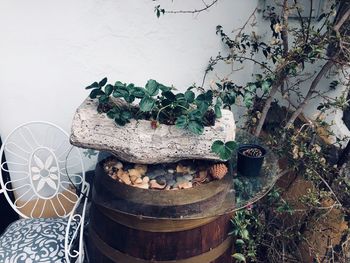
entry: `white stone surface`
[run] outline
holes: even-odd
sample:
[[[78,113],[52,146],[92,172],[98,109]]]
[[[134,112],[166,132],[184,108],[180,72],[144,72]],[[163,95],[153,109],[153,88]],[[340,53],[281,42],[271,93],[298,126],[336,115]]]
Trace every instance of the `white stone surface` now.
[[[157,129],[152,129],[149,121],[143,120],[133,120],[124,126],[119,126],[111,119],[107,117],[105,113],[100,114],[96,111],[98,103],[96,100],[86,99],[83,103],[77,110],[73,120],[71,131],[71,143],[76,146],[86,148],[109,151],[113,153],[123,160],[135,163],[158,163],[175,162],[182,159],[204,159],[219,160],[218,156],[211,152],[211,145],[215,140],[230,141],[235,139],[235,124],[232,112],[228,110],[222,110],[222,117],[216,121],[215,126],[205,128],[203,135],[195,135],[188,131],[171,126],[161,124]]]

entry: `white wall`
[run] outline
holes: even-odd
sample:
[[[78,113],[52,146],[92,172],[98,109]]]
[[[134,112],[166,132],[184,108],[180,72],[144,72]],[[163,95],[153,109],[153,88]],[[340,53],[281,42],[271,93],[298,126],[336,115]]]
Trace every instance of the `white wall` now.
[[[167,15],[158,19],[154,12],[155,1],[147,0],[77,0],[73,1],[65,0],[56,1],[40,0],[25,1],[13,0],[0,0],[0,36],[0,134],[4,137],[15,127],[24,122],[34,120],[46,120],[56,123],[68,131],[75,110],[88,94],[84,87],[106,76],[112,81],[120,80],[143,85],[150,77],[166,84],[173,84],[182,91],[195,82],[200,85],[209,57],[216,55],[222,46],[219,38],[215,33],[215,28],[219,23],[229,30],[241,26],[257,5],[257,0],[245,1],[220,0],[218,4],[206,12],[196,15]],[[162,0],[162,6],[177,9],[190,9],[202,6],[202,0],[178,1]],[[236,77],[238,81],[244,82],[249,81],[253,68],[249,66]]]
[[[0,0],[0,127],[0,133],[3,138],[15,127],[24,122],[34,120],[45,120],[53,122],[69,131],[72,118],[75,110],[88,94],[84,87],[106,76],[112,81],[119,80],[143,85],[150,77],[169,85],[174,84],[179,90],[183,90],[193,83],[201,84],[203,74],[210,56],[216,56],[217,52],[224,47],[219,38],[214,31],[217,24],[223,25],[226,32],[241,27],[260,1],[256,0],[243,1],[221,0],[207,12],[196,15],[166,15],[157,20],[153,9],[157,3],[150,0],[62,0],[58,1],[40,0],[25,1],[13,0]],[[162,0],[158,2],[164,7],[172,9],[190,9],[202,7],[202,0],[180,1]],[[249,64],[242,70],[231,76],[236,83],[245,83],[251,79],[251,75],[254,71],[253,65]],[[261,22],[255,30],[262,35],[269,28],[268,21],[266,27]],[[216,74],[220,77],[224,76],[229,67],[217,67]],[[215,74],[211,74],[207,80],[215,78]]]

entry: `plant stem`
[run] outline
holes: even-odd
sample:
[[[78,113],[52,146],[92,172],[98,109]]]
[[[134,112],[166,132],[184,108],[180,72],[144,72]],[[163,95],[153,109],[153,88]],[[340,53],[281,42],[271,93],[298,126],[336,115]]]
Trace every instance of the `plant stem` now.
[[[159,116],[162,111],[167,108],[171,106],[174,106],[173,104],[169,104],[159,109],[158,114],[157,112],[156,120],[159,121]],[[179,107],[185,109],[187,111],[189,110],[185,107],[179,104],[175,106],[177,107]]]
[[[279,86],[280,86],[280,82],[277,83],[275,82],[272,87],[269,94],[268,98],[267,98],[263,109],[259,121],[258,125],[255,131],[255,136],[259,137],[268,112],[271,106],[274,96],[278,90]]]

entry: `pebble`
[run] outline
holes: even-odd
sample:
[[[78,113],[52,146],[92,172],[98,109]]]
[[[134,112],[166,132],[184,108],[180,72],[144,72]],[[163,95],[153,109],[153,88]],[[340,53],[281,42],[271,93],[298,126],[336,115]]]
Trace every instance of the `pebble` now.
[[[166,180],[165,176],[159,176],[155,178],[156,182],[161,185],[162,185],[166,184],[167,180]]]
[[[156,170],[149,172],[148,176],[150,179],[154,179],[159,176],[161,176],[165,174],[165,171],[162,169],[156,169]]]
[[[150,180],[151,179],[147,176],[143,177],[145,178],[142,178],[143,183],[148,183]]]
[[[167,186],[174,186],[176,183],[176,181],[172,179],[172,180],[167,181]]]
[[[131,181],[128,173],[126,172],[125,171],[122,175],[118,176],[125,184],[130,185],[131,183]]]
[[[134,169],[138,170],[141,174],[141,175],[145,175],[147,171],[147,165],[143,164],[135,164]]]
[[[143,179],[139,178],[138,178],[133,182],[136,184],[142,184],[143,183]]]
[[[168,174],[164,175],[165,179],[168,181],[174,179],[174,175],[172,174],[166,173]]]
[[[188,174],[193,175],[196,173],[196,170],[189,170]]]
[[[167,167],[163,165],[148,166],[144,164],[136,164],[132,166],[127,165],[123,171],[123,164],[119,161],[112,161],[107,162],[104,167],[107,174],[114,179],[122,183],[143,189],[173,190],[186,189],[211,181],[206,166],[194,167],[190,165],[186,166],[179,163],[176,167],[170,165]]]
[[[149,189],[149,184],[147,183],[141,183],[143,184],[138,184],[132,185],[135,187],[145,189]]]
[[[161,185],[156,182],[158,181],[154,180],[151,180],[149,184],[151,189],[164,189],[166,186],[166,184]]]
[[[118,162],[113,166],[118,169],[122,169],[123,168],[123,164],[120,162]]]
[[[136,180],[141,178],[137,176],[130,176],[131,182],[134,183],[135,183]]]
[[[185,179],[184,176],[178,176],[176,179],[177,184],[178,183],[187,182],[189,181]]]
[[[142,174],[139,170],[135,169],[129,169],[128,171],[131,177],[135,177],[133,176],[137,177],[141,177],[142,175]]]
[[[190,182],[182,182],[184,183],[179,183],[178,186],[179,189],[185,189],[192,188],[192,183]]]
[[[189,175],[185,175],[182,177],[188,181],[191,181],[193,178],[193,176]]]

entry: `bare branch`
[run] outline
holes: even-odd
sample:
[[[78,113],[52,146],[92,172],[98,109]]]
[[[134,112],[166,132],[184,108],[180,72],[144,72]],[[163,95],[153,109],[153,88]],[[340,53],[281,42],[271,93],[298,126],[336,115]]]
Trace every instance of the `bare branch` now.
[[[296,119],[304,109],[305,107],[309,102],[315,90],[323,76],[329,71],[334,64],[335,63],[331,60],[328,60],[323,66],[311,84],[310,88],[306,96],[303,101],[292,115],[287,123],[285,127],[287,129],[291,127]]]
[[[283,55],[286,56],[287,56],[288,50],[289,49],[288,44],[288,19],[289,11],[288,4],[288,0],[284,0],[283,5],[282,22],[282,29],[281,33],[283,44]]]
[[[266,100],[265,104],[260,117],[258,125],[255,131],[255,136],[259,136],[260,134],[268,112],[271,106],[273,99],[279,88],[283,83],[286,79],[287,75],[284,70],[283,70],[285,66],[280,68],[282,69],[277,71],[280,78],[273,83],[267,99]],[[283,53],[283,57],[286,57],[288,54],[288,9],[289,11],[288,4],[288,0],[284,0],[283,4],[282,19],[282,27]]]
[[[172,14],[194,14],[199,13],[205,11],[209,9],[219,1],[217,0],[213,0],[210,4],[206,4],[203,0],[204,7],[200,9],[188,10],[165,10],[165,12],[163,13]]]

